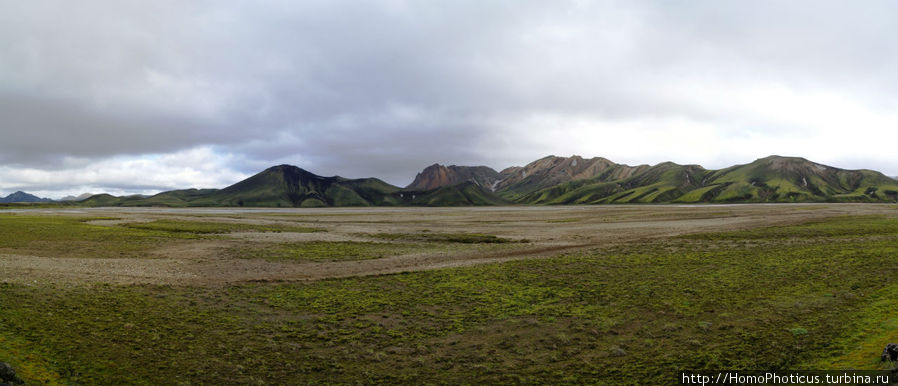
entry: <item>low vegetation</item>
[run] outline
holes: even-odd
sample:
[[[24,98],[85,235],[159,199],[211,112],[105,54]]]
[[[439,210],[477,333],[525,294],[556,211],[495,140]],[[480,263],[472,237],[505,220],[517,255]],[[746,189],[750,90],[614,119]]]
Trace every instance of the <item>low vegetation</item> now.
[[[212,237],[216,234],[235,232],[321,232],[326,230],[321,228],[286,225],[269,225],[191,221],[161,220],[143,223],[128,223],[115,226],[94,225],[90,222],[111,219],[99,217],[66,217],[46,216],[0,215],[0,252],[53,257],[77,257],[100,258],[133,257],[149,257],[149,252],[165,244],[182,240],[188,240]]]
[[[188,234],[174,234],[157,230],[91,225],[88,221],[105,219],[94,217],[90,218],[11,215],[0,215],[0,252],[28,254],[56,257],[92,257],[105,258],[129,256],[130,257],[145,256],[148,251],[159,246],[165,241],[173,238],[182,239],[195,237]]]
[[[0,203],[0,210],[6,210],[13,209],[11,210],[32,209],[55,209],[68,207],[75,206],[72,202],[42,202],[40,203]]]
[[[838,221],[828,220],[811,221],[799,227],[793,226],[775,226],[763,228],[729,232],[699,234],[682,236],[683,239],[704,240],[789,240],[806,242],[821,238],[830,241],[837,241],[831,239],[854,238],[866,239],[876,236],[893,236],[898,234],[898,222],[893,218],[881,216],[866,216],[862,217],[842,217]]]
[[[431,242],[462,243],[498,243],[521,242],[529,242],[529,240],[514,240],[493,235],[473,233],[449,233],[427,232],[421,232],[419,233],[379,233],[372,235],[373,237],[386,240],[422,241]]]
[[[879,352],[885,343],[898,340],[894,310],[898,305],[898,285],[892,268],[898,252],[898,220],[884,217],[848,217],[799,225],[661,239],[548,258],[382,276],[327,280],[308,283],[257,283],[218,288],[152,286],[0,284],[0,353],[30,383],[128,384],[315,383],[540,383],[675,384],[677,371],[718,369],[881,368]],[[379,244],[327,243],[296,247],[342,251],[331,256],[380,248]],[[116,227],[109,232],[156,232],[161,231]],[[36,224],[32,228],[72,225],[62,220],[64,225]],[[408,240],[405,233],[389,241]],[[320,257],[331,252],[307,252]]]
[[[411,253],[432,250],[431,246],[419,244],[374,242],[344,241],[310,241],[306,242],[280,243],[270,243],[265,245],[253,244],[231,248],[228,254],[241,258],[260,258],[272,261],[338,261],[374,259]]]
[[[289,225],[269,224],[250,224],[234,222],[183,221],[173,220],[156,220],[156,221],[136,223],[130,223],[123,225],[129,228],[180,233],[205,234],[221,234],[235,232],[295,232],[299,233],[322,232],[326,232],[326,229],[320,228]]]

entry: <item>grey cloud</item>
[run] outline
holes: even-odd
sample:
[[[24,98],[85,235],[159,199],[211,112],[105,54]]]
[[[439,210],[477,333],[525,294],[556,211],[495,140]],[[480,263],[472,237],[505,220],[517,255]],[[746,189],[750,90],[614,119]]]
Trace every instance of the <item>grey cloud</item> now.
[[[124,154],[157,154],[206,145],[238,155],[228,166],[245,174],[276,162],[295,162],[315,172],[355,177],[378,176],[397,184],[407,183],[418,169],[433,162],[482,163],[498,168],[544,156],[515,154],[516,139],[503,133],[518,131],[517,136],[552,135],[514,126],[521,116],[538,113],[584,116],[606,121],[680,116],[719,126],[721,135],[772,135],[790,129],[766,117],[720,107],[725,101],[706,101],[701,88],[717,88],[719,96],[745,85],[775,83],[801,90],[834,90],[886,111],[895,105],[896,24],[891,20],[898,7],[890,2],[848,3],[823,1],[771,2],[462,1],[442,2],[381,1],[239,2],[226,1],[174,2],[81,2],[49,1],[0,4],[0,134],[0,164],[48,167],[68,157],[96,159]]]
[[[43,164],[59,162],[62,156],[85,157],[123,153],[139,153],[171,151],[179,148],[178,144],[198,139],[195,132],[191,130],[191,123],[178,121],[164,117],[148,117],[136,120],[134,115],[108,113],[95,111],[68,101],[31,98],[22,96],[0,95],[0,111],[3,139],[0,149],[0,162],[15,164]]]

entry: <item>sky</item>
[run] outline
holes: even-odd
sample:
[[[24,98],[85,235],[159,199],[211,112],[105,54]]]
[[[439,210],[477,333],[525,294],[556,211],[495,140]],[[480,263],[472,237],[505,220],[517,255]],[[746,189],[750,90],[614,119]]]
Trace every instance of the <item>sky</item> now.
[[[797,156],[845,169],[873,169],[898,177],[898,20],[898,1],[493,1],[312,0],[304,1],[33,1],[0,1],[0,196],[20,190],[51,198],[83,193],[146,194],[181,188],[223,188],[275,164],[292,164],[323,176],[376,177],[403,187],[421,170],[430,164],[485,165],[498,169],[524,165],[546,155],[600,157],[632,165],[670,161],[719,169],[770,155]]]

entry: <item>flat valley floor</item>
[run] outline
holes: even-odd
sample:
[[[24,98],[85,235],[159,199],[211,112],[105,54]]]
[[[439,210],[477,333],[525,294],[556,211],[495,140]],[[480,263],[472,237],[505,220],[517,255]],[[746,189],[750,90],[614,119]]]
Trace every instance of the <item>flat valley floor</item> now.
[[[891,368],[877,361],[883,345],[898,338],[898,206],[879,204],[748,204],[738,205],[542,206],[515,207],[267,209],[69,208],[0,211],[0,361],[8,361],[29,384],[214,383],[299,384],[316,383],[366,383],[597,382],[615,384],[675,383],[680,370]]]

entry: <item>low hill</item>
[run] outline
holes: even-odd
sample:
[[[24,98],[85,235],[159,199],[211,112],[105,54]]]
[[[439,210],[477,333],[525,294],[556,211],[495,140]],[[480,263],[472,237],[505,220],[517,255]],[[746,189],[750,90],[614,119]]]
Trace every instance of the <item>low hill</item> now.
[[[106,193],[102,193],[93,195],[79,202],[79,204],[87,206],[119,206],[123,201],[124,197],[117,197]]]
[[[219,190],[216,189],[185,189],[163,192],[149,197],[135,196],[124,197],[122,206],[163,206],[178,207],[191,206],[194,201],[201,199]]]
[[[85,199],[89,198],[95,194],[91,193],[84,193],[77,196],[66,196],[60,199],[60,201],[72,201],[72,202],[85,200]]]

